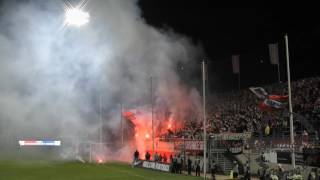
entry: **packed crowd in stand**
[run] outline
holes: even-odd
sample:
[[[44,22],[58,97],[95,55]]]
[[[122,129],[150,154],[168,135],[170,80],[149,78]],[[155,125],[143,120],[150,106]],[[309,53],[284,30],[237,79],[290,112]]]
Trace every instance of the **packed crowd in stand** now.
[[[274,132],[289,132],[289,116],[287,110],[281,110],[270,113],[261,111],[258,107],[260,100],[248,89],[244,89],[240,91],[221,94],[216,96],[220,98],[210,98],[214,100],[208,101],[207,118],[208,123],[207,132],[210,133],[237,132],[254,132],[261,135],[270,134]],[[292,95],[293,111],[296,115],[305,119],[311,124],[315,131],[319,134],[320,124],[320,77],[313,77],[292,82]],[[202,123],[201,121],[195,121],[195,119],[186,120],[185,126],[176,132],[165,135],[168,137],[182,137],[190,139],[202,139],[203,134]],[[268,85],[263,87],[269,94],[280,95],[287,95],[287,82]],[[297,132],[309,131],[305,127],[301,125],[299,117],[294,117],[296,133]]]
[[[231,92],[215,95],[215,97],[209,97],[207,104],[207,134],[231,133],[239,133],[250,132],[256,138],[253,142],[256,149],[262,148],[259,152],[265,152],[266,142],[263,138],[276,137],[271,141],[275,144],[275,148],[279,145],[290,145],[288,144],[276,143],[282,139],[277,137],[285,137],[285,143],[288,143],[289,133],[289,122],[288,101],[283,101],[284,108],[272,111],[264,111],[258,105],[263,101],[248,89],[242,89],[241,91]],[[298,80],[291,83],[292,91],[292,101],[294,117],[295,137],[301,137],[301,142],[309,139],[304,136],[313,133],[316,140],[312,147],[319,146],[320,120],[320,77],[314,77],[305,79]],[[194,118],[186,119],[183,127],[174,132],[170,131],[166,134],[162,135],[162,138],[181,138],[199,140],[203,139],[203,122]],[[261,169],[258,173],[260,179],[275,179],[277,178],[299,176],[299,171],[285,172],[279,166],[278,169],[273,169],[267,170]],[[265,86],[261,86],[271,95],[285,96],[288,94],[286,82],[283,82]],[[182,158],[174,155],[167,159],[172,166],[172,172],[177,173],[181,173],[181,165]],[[199,161],[195,160],[185,159],[185,171],[194,170],[198,174],[201,166]],[[240,141],[233,140],[231,141],[224,141],[223,147],[230,149],[237,147],[249,146]],[[155,158],[159,162],[164,162],[160,154],[160,158]],[[236,167],[232,172],[236,172]],[[307,143],[309,149],[310,144]]]

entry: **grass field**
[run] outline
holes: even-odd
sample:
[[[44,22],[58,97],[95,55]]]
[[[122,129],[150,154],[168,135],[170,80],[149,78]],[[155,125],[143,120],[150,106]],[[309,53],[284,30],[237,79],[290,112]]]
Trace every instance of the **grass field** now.
[[[167,173],[139,168],[133,168],[127,164],[117,163],[99,164],[101,165],[93,164],[87,164],[75,162],[61,162],[39,161],[0,161],[0,180],[163,180],[169,180],[173,179],[178,180],[187,180],[200,179],[202,178],[175,174]]]

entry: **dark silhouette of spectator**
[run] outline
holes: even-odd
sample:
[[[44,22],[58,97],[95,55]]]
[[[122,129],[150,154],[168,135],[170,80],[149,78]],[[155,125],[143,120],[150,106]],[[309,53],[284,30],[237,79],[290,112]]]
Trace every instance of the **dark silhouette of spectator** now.
[[[196,176],[200,176],[200,161],[198,158],[196,161]]]
[[[149,161],[150,161],[150,154],[147,150],[145,157],[146,160]]]
[[[233,178],[237,179],[237,178],[239,174],[239,167],[237,162],[235,161],[234,160],[233,174]]]
[[[213,180],[217,179],[215,178],[215,174],[217,169],[217,166],[214,160],[212,160],[211,167],[211,176]]]
[[[137,149],[134,153],[134,161],[138,161],[139,157],[139,153]]]
[[[250,180],[250,175],[251,177],[250,170],[250,166],[248,161],[247,160],[244,166],[244,179],[246,180]]]
[[[188,157],[187,162],[187,167],[188,175],[191,175],[192,167],[192,159],[191,161],[190,157]]]
[[[163,155],[163,162],[166,163],[167,163],[167,157],[164,153]]]
[[[162,157],[160,153],[159,152],[158,158],[158,162],[162,163],[160,162],[162,162]]]
[[[172,165],[173,169],[173,173],[178,173],[178,168],[177,161],[177,157],[178,156],[174,155],[173,160],[173,167]]]
[[[134,159],[133,157],[132,167],[134,167],[136,162],[138,162],[139,158],[139,153],[137,149],[134,153]]]

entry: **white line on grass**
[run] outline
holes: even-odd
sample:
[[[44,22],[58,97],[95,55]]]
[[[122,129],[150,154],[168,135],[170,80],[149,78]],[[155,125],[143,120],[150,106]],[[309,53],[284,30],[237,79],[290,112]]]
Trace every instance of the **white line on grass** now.
[[[123,170],[115,169],[108,167],[105,168],[110,169],[120,172],[125,173],[129,175],[138,177],[149,180],[156,180],[156,179],[149,177],[133,173],[129,171]]]

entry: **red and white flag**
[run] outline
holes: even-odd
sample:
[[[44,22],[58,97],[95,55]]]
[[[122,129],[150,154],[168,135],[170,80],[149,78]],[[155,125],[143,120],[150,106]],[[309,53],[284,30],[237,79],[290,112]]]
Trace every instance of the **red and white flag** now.
[[[270,95],[261,87],[250,87],[249,89],[260,99],[264,101],[260,102],[258,106],[261,111],[267,111],[271,112],[271,111],[280,109],[284,108],[284,104],[282,102],[287,100],[289,96],[285,95]]]
[[[268,99],[274,100],[277,101],[284,101],[288,100],[288,95],[283,95],[285,96],[281,95],[268,95]]]
[[[265,101],[260,102],[258,106],[261,111],[266,111],[271,112],[277,110],[283,109],[284,107],[283,103],[273,100],[267,99],[263,100]]]

